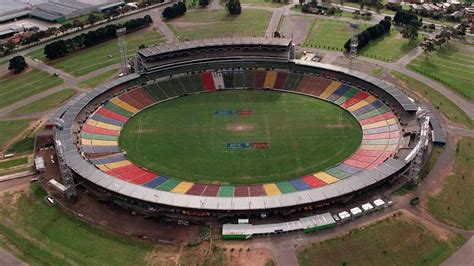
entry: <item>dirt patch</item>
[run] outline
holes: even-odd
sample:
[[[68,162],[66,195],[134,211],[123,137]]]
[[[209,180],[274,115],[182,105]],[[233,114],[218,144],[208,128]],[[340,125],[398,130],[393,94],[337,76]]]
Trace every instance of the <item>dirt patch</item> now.
[[[166,246],[159,246],[155,248],[154,248],[152,252],[150,252],[145,258],[146,263],[147,261],[147,265],[178,265],[179,253],[180,255],[178,248],[176,247],[170,246],[164,247]]]
[[[274,261],[274,257],[269,249],[259,247],[255,247],[251,244],[244,244],[226,243],[221,245],[225,255],[226,259],[226,265],[251,265],[255,266],[260,265],[264,265],[270,261]]]
[[[253,123],[245,123],[239,122],[237,123],[228,123],[226,126],[226,130],[232,132],[245,132],[253,130],[255,128],[255,124]]]

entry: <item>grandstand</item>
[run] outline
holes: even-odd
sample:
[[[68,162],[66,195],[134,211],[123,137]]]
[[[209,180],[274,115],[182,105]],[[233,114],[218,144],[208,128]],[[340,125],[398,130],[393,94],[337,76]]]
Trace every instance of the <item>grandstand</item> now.
[[[416,113],[419,108],[396,88],[359,72],[322,64],[291,59],[292,45],[290,40],[251,38],[243,40],[225,39],[167,45],[143,49],[138,52],[139,73],[131,74],[100,86],[61,111],[57,115],[64,123],[56,142],[64,146],[66,163],[76,175],[76,179],[92,193],[98,197],[149,215],[213,216],[251,214],[259,215],[274,214],[300,210],[310,206],[315,208],[349,200],[395,178],[409,167],[411,161],[404,158],[415,148],[420,126]],[[288,181],[251,185],[222,185],[190,182],[152,172],[129,161],[118,145],[120,131],[129,118],[147,107],[182,96],[228,89],[262,89],[301,94],[324,100],[339,106],[354,116],[359,122],[363,131],[362,143],[355,153],[342,162],[322,171],[297,177],[288,177]],[[268,49],[278,50],[278,53],[269,53]],[[223,50],[231,56],[221,56]]]

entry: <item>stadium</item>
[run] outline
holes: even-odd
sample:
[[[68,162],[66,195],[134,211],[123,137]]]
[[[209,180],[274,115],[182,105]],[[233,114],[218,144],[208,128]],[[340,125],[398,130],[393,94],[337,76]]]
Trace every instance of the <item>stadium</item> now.
[[[425,107],[419,106],[395,86],[360,72],[330,65],[295,59],[295,47],[289,38],[224,38],[161,45],[138,50],[132,64],[132,73],[103,84],[86,94],[80,95],[59,110],[46,125],[53,139],[48,140],[37,139],[38,148],[52,142],[57,153],[62,178],[53,190],[59,190],[69,199],[75,199],[77,186],[83,187],[98,200],[110,202],[148,216],[164,216],[193,221],[208,218],[228,219],[233,218],[279,216],[348,202],[400,177],[412,175],[419,168],[420,160],[430,143],[441,144],[446,141],[439,123]]]

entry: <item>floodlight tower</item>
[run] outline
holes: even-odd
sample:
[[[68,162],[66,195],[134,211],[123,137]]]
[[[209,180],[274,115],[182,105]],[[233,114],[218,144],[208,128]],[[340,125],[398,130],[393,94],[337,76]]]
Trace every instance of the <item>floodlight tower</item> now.
[[[357,56],[358,43],[358,39],[357,34],[359,28],[359,24],[358,23],[350,22],[350,26],[352,29],[352,35],[350,45],[350,64],[349,68],[352,69],[354,68],[355,60]]]
[[[118,43],[119,50],[121,62],[121,73],[125,75],[126,73],[127,75],[127,63],[126,54],[125,39],[124,37],[126,32],[126,28],[121,28],[116,30],[117,39]]]

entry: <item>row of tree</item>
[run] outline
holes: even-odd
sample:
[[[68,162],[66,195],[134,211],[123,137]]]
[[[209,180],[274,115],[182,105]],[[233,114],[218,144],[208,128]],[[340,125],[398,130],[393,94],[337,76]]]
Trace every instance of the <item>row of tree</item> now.
[[[187,10],[186,4],[182,2],[178,2],[171,6],[164,9],[162,13],[163,18],[168,19],[176,18],[177,17],[185,14]]]
[[[377,24],[370,27],[369,27],[357,35],[358,41],[358,49],[360,49],[366,45],[372,40],[374,40],[385,34],[389,32],[391,28],[391,16],[387,16]],[[351,39],[352,38],[348,39],[344,45],[344,47],[348,52],[350,49]]]
[[[116,37],[116,30],[125,27],[127,32],[130,32],[149,26],[153,21],[149,15],[147,15],[142,18],[133,19],[125,22],[121,24],[108,25],[100,28],[94,31],[90,31],[86,33],[83,33],[73,38],[64,40],[58,40],[49,44],[45,46],[44,51],[45,57],[51,60],[58,58],[66,55],[80,49],[91,47],[99,43],[112,39]]]
[[[466,24],[462,23],[458,28],[450,27],[443,27],[439,33],[432,38],[426,38],[420,45],[427,58],[438,48],[445,44],[449,43],[450,39],[460,39],[464,38],[466,31]]]

